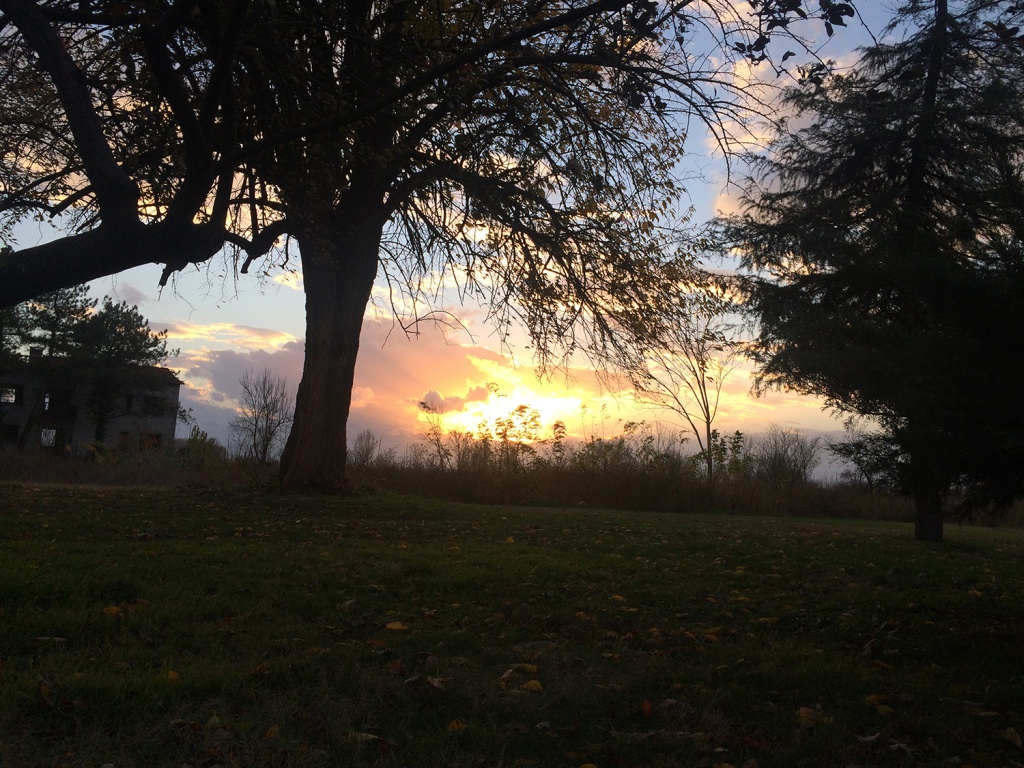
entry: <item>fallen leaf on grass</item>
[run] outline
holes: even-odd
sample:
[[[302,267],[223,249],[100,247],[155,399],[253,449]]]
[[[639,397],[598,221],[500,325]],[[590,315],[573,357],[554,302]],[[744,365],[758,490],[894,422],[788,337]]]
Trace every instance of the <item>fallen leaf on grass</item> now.
[[[796,713],[796,717],[798,725],[803,728],[811,728],[821,724],[831,722],[831,718],[826,717],[820,710],[808,707],[800,707]]]
[[[56,705],[52,687],[46,680],[41,678],[38,683],[38,692],[41,699],[47,706],[52,707]]]
[[[279,734],[279,726],[276,724],[272,724],[267,730],[264,734],[262,738],[265,741],[269,741],[273,740],[277,738]]]
[[[520,688],[525,691],[538,693],[543,691],[543,686],[539,681],[535,680],[531,680],[524,683]]]
[[[116,618],[122,616],[123,612],[119,606],[108,606],[103,609],[104,615],[110,618]]]
[[[641,708],[641,713],[646,717],[650,717],[653,710],[653,706],[649,700],[645,699],[642,703]]]
[[[874,707],[878,713],[884,716],[889,716],[895,713],[894,709],[886,704],[886,697],[876,694],[872,694],[866,697],[866,701]]]
[[[181,680],[180,674],[173,670],[167,670],[165,677],[166,681],[171,684],[178,684]]]
[[[448,723],[447,727],[447,731],[451,733],[455,733],[464,731],[468,727],[466,723],[459,719],[453,719]]]
[[[396,631],[407,631],[409,628],[409,626],[399,621],[393,621],[386,624],[385,628],[389,630]]]
[[[996,717],[1000,714],[995,711],[985,709],[982,703],[969,701],[963,701],[964,707],[968,715],[979,717]]]
[[[349,731],[346,737],[346,741],[350,743],[368,743],[378,741],[380,741],[380,737],[367,733],[353,731]]]
[[[444,690],[447,683],[451,682],[454,678],[444,678],[427,676],[426,681],[430,686],[438,690]]]
[[[1016,746],[1018,748],[1024,748],[1022,745],[1022,739],[1019,733],[1013,727],[1008,727],[999,733],[1002,738]]]

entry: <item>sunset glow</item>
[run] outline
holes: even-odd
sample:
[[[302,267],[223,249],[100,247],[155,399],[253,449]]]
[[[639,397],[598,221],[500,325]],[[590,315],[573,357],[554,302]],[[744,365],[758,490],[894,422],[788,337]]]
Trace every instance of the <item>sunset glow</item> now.
[[[686,423],[676,414],[637,401],[628,387],[583,365],[541,376],[523,339],[511,338],[512,348],[503,347],[486,320],[485,308],[447,304],[447,324],[419,323],[408,336],[392,313],[414,308],[399,302],[393,307],[386,286],[378,286],[364,325],[348,426],[349,440],[368,428],[387,445],[399,447],[420,441],[431,423],[419,404],[427,400],[436,410],[436,421],[444,431],[455,430],[477,434],[482,424],[491,429],[522,404],[540,413],[540,439],[550,438],[553,424],[561,420],[571,440],[618,436],[627,422],[645,422],[648,429],[678,436]],[[304,301],[298,273],[274,276],[258,285],[239,284],[237,294],[219,302],[189,300],[201,290],[188,283],[208,279],[198,272],[182,277],[176,292],[158,297],[144,289],[157,283],[156,270],[138,269],[119,277],[116,285],[98,285],[93,292],[132,297],[157,330],[167,328],[171,346],[182,350],[169,364],[186,384],[182,391],[183,405],[191,409],[200,427],[225,444],[229,439],[227,426],[237,407],[240,377],[247,371],[266,369],[286,379],[293,392],[301,379],[304,344]],[[843,427],[812,399],[777,393],[756,400],[750,394],[750,366],[738,368],[724,385],[716,427],[722,432],[758,433],[772,423],[804,429],[834,431]]]

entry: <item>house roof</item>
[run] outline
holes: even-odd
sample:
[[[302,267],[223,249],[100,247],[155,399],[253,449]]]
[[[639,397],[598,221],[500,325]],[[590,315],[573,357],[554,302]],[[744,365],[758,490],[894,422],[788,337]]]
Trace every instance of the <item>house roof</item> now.
[[[72,377],[77,369],[78,362],[68,358],[43,357],[35,360],[6,361],[0,364],[0,380],[11,382],[44,376],[48,379],[55,374]],[[183,383],[171,369],[158,366],[132,366],[114,369],[110,374],[130,376],[134,386],[166,387],[171,386],[180,387]]]
[[[170,369],[158,366],[153,366],[149,367],[139,367],[136,372],[137,375],[142,377],[141,383],[165,386],[176,385],[180,387],[183,383],[177,376],[175,372]]]

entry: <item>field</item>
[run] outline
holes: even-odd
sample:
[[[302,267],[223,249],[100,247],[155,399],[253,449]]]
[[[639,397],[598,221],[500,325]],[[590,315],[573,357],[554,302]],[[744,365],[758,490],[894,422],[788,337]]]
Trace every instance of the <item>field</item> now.
[[[7,484],[0,491],[0,766],[212,767],[217,766],[725,766],[1024,765],[1024,532],[950,526],[942,546],[916,543],[907,524],[459,505],[377,493],[347,499],[232,490],[87,488]]]

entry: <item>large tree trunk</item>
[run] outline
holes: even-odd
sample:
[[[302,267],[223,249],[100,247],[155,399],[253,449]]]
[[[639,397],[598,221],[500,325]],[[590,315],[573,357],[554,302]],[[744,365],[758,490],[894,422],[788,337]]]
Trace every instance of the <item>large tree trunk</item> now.
[[[312,221],[296,235],[301,254],[306,300],[306,337],[303,375],[297,392],[294,422],[281,459],[280,480],[284,488],[314,487],[331,492],[346,492],[345,465],[347,448],[346,433],[362,320],[377,271],[379,248],[384,220],[381,196],[350,191],[331,221]]]
[[[930,444],[918,439],[916,452],[911,452],[910,477],[910,489],[913,495],[915,508],[915,539],[922,541],[942,542],[943,538],[943,486],[940,473],[937,468],[937,458],[931,453],[935,448],[934,442]]]
[[[915,539],[922,541],[941,542],[943,538],[943,514],[941,496],[939,492],[935,490],[916,492],[914,497],[915,509]]]

